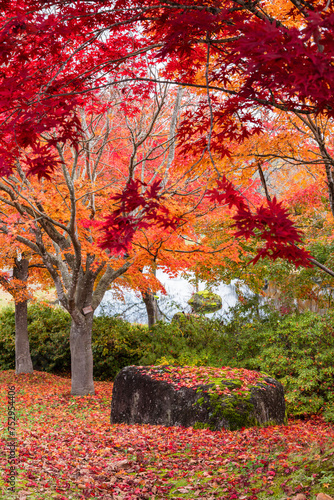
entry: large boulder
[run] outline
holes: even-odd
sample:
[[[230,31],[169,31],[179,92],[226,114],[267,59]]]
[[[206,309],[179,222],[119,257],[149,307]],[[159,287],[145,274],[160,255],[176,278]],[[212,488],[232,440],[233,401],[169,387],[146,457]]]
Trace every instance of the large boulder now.
[[[222,305],[222,300],[220,296],[214,293],[207,290],[203,290],[205,291],[200,291],[193,294],[191,298],[189,299],[188,303],[192,308],[193,311],[198,312],[205,314],[215,312],[221,309]]]
[[[214,430],[226,429],[235,430],[243,427],[276,425],[285,423],[285,402],[282,384],[265,374],[243,369],[200,367],[180,367],[164,366],[140,367],[130,366],[122,369],[116,377],[113,388],[111,410],[111,423],[142,424],[207,428]]]

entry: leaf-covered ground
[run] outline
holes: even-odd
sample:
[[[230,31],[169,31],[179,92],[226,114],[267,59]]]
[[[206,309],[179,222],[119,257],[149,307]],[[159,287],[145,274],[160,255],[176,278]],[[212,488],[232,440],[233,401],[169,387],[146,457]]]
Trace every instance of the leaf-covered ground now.
[[[288,426],[246,429],[234,432],[213,432],[206,430],[144,426],[110,425],[109,420],[112,383],[96,382],[96,396],[74,397],[70,395],[70,380],[46,373],[36,372],[32,375],[16,376],[13,371],[0,372],[1,407],[0,436],[0,497],[4,499],[56,499],[60,500],[93,498],[104,499],[205,499],[248,500],[287,499],[297,492],[304,492],[310,500],[320,491],[334,496],[334,426],[326,423],[320,417],[306,421],[291,421]],[[17,473],[15,494],[8,492],[6,485],[8,467],[7,391],[10,386],[16,386]]]

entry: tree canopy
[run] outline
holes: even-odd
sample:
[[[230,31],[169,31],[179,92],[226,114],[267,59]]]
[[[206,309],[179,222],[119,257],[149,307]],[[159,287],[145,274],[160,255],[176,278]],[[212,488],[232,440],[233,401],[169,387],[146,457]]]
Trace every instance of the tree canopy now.
[[[327,232],[331,230],[334,202],[333,96],[334,12],[332,3],[320,0],[290,0],[246,2],[242,0],[183,1],[161,0],[131,1],[7,0],[0,2],[0,117],[1,229],[2,234],[27,248],[52,277],[60,301],[72,316],[71,348],[74,359],[86,359],[85,377],[77,376],[76,389],[80,394],[93,391],[90,338],[92,314],[113,280],[127,274],[129,285],[151,294],[159,286],[153,274],[158,264],[171,269],[210,268],[229,262],[232,266],[247,257],[247,263],[282,258],[287,263],[307,268],[315,265],[333,277],[334,273],[326,264],[330,260],[313,258],[312,248],[305,249],[304,225],[307,209],[298,207],[306,192],[314,206],[324,207]],[[289,180],[289,189],[271,190],[269,178],[274,169],[282,179]]]

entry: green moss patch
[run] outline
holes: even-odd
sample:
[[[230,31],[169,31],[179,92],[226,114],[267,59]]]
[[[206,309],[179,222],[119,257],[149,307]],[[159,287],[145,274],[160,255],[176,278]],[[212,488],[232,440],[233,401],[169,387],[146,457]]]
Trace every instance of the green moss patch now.
[[[221,309],[222,305],[222,300],[220,296],[214,293],[206,290],[195,293],[188,302],[188,303],[192,308],[195,312],[208,313],[217,311]]]

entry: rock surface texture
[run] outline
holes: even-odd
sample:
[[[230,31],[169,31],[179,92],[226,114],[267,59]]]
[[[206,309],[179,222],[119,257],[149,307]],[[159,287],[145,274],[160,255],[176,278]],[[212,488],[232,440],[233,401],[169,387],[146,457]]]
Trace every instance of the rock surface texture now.
[[[226,368],[157,366],[153,367],[140,367],[130,366],[121,370],[115,379],[112,396],[111,415],[111,423],[142,424],[207,428],[214,430],[228,429],[235,430],[244,427],[272,425],[282,424],[285,420],[285,405],[283,387],[279,382],[265,375],[247,370]]]
[[[207,290],[194,293],[188,303],[192,308],[193,311],[202,313],[204,314],[219,311],[222,307],[222,298],[218,295],[214,293]]]

